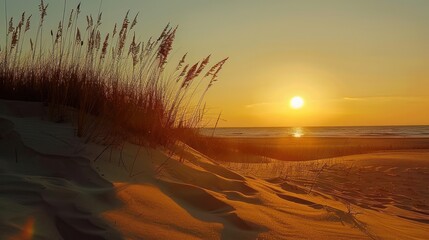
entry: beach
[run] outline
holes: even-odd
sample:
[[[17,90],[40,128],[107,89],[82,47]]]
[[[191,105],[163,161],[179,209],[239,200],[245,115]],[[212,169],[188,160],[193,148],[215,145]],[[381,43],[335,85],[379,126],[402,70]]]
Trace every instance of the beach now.
[[[285,137],[277,138],[269,137],[265,138],[220,137],[207,137],[196,142],[195,147],[199,148],[210,156],[219,161],[235,162],[249,162],[254,161],[259,162],[263,162],[265,158],[272,158],[285,161],[300,161],[313,160],[359,154],[404,150],[412,150],[429,149],[429,138],[411,138],[397,137],[393,138],[379,137],[345,137]]]
[[[181,142],[171,149],[155,148],[128,143],[121,148],[111,148],[95,143],[85,143],[75,135],[73,126],[69,123],[55,123],[44,119],[44,106],[39,103],[2,102],[0,128],[1,197],[0,234],[3,239],[243,239],[426,239],[429,228],[429,190],[427,184],[429,180],[429,150],[422,149],[426,141],[409,139],[403,143],[408,149],[379,149],[375,152],[327,158],[309,161],[287,161],[258,156],[253,162],[214,160]],[[384,147],[401,143],[378,139],[368,144]],[[343,144],[337,139],[331,139],[317,145],[325,148],[335,143]],[[316,139],[302,139],[310,149]],[[286,139],[271,143],[280,148]],[[355,140],[351,143],[365,143],[365,139]],[[254,145],[262,140],[251,140]],[[302,141],[295,145],[302,147]]]

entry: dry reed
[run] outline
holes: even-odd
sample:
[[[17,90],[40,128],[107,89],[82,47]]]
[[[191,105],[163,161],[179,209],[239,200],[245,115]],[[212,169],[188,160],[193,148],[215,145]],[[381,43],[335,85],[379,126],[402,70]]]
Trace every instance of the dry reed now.
[[[138,13],[130,23],[128,11],[120,25],[115,25],[112,32],[104,34],[99,29],[102,22],[102,12],[98,13],[97,18],[86,16],[86,26],[82,27],[80,23],[81,4],[71,10],[67,19],[65,3],[62,19],[55,30],[50,30],[51,41],[46,41],[43,27],[47,17],[48,5],[41,0],[39,6],[39,21],[35,35],[30,37],[25,44],[25,36],[31,27],[31,16],[26,17],[24,12],[18,23],[14,24],[13,18],[9,19],[6,34],[6,45],[0,53],[0,98],[29,101],[40,101],[48,104],[50,116],[56,121],[65,121],[71,113],[76,126],[76,134],[89,140],[101,141],[109,145],[118,144],[125,139],[140,143],[167,144],[181,136],[185,130],[195,128],[201,123],[204,106],[203,99],[207,91],[217,79],[218,74],[226,60],[221,61],[202,74],[209,63],[210,55],[199,63],[188,65],[185,60],[186,54],[175,67],[174,72],[168,70],[169,58],[178,27],[166,26],[157,39],[144,42],[138,42],[135,33]],[[190,86],[198,81],[198,86],[191,88],[201,93],[199,99],[189,92]]]

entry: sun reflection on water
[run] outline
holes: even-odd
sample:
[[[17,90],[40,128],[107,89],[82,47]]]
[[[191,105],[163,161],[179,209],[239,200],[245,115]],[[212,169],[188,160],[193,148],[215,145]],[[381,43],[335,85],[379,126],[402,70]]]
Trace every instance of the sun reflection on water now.
[[[302,128],[300,127],[296,127],[292,129],[292,136],[296,138],[299,138],[303,136],[304,134],[304,132]]]

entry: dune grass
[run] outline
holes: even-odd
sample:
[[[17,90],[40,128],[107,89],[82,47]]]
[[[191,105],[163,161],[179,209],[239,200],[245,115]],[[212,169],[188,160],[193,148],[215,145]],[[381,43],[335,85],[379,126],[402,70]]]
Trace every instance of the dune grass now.
[[[17,21],[7,18],[6,41],[0,52],[0,98],[6,99],[44,102],[48,107],[50,117],[56,121],[64,121],[72,113],[71,118],[76,125],[76,136],[111,144],[125,139],[140,143],[144,141],[156,144],[168,144],[186,130],[198,127],[205,111],[204,97],[213,84],[217,81],[219,73],[227,59],[227,57],[209,68],[210,55],[195,64],[186,63],[186,53],[180,61],[172,65],[169,61],[169,57],[177,31],[177,27],[166,26],[158,37],[142,42],[137,41],[136,33],[138,14],[131,18],[127,12],[121,24],[114,24],[111,32],[102,33],[100,29],[102,22],[102,12],[98,13],[96,17],[90,15],[83,19],[81,15],[81,3],[67,14],[64,2],[64,12],[56,30],[45,31],[44,26],[47,16],[48,5],[41,0],[39,7],[39,20],[34,24],[34,18],[23,13]],[[81,23],[86,19],[86,25]],[[29,30],[36,27],[36,31]]]

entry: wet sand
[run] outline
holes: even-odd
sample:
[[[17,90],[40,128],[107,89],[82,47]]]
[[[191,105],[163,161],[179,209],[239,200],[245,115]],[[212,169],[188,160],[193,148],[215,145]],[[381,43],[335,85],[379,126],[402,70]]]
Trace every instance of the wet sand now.
[[[272,158],[285,161],[301,161],[344,156],[350,155],[391,151],[406,150],[420,150],[429,149],[429,138],[352,138],[346,137],[342,138],[332,137],[307,137],[295,138],[291,137],[285,138],[207,138],[201,140],[206,144],[195,145],[193,146],[211,157],[219,161],[234,162],[243,162],[264,161],[264,158]]]

